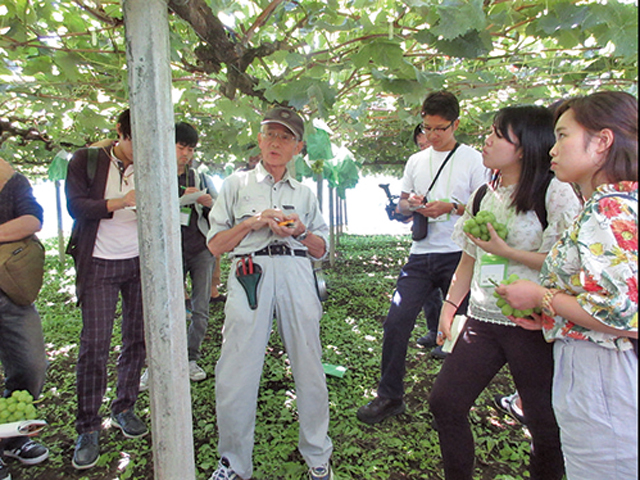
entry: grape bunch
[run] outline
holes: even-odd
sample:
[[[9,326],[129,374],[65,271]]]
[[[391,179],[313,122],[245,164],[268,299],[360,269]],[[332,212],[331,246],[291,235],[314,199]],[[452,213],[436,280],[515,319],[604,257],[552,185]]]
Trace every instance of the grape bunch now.
[[[496,217],[492,212],[485,210],[481,210],[473,217],[465,221],[463,225],[463,231],[471,235],[484,241],[490,241],[490,234],[486,223],[491,223],[499,237],[504,240],[507,238],[507,226],[496,221]]]
[[[494,291],[493,296],[497,298],[496,305],[500,308],[503,315],[508,316],[513,316],[517,318],[525,318],[530,317],[532,313],[542,313],[540,308],[520,310],[519,309],[515,309],[508,304],[505,299],[501,297],[498,293]],[[517,274],[512,274],[500,284],[504,285],[508,285],[514,282],[520,278]]]
[[[12,392],[11,396],[7,398],[0,398],[0,423],[7,423],[16,422],[24,420],[32,420],[37,418],[37,414],[35,406],[33,404],[33,397],[27,390],[18,390]]]

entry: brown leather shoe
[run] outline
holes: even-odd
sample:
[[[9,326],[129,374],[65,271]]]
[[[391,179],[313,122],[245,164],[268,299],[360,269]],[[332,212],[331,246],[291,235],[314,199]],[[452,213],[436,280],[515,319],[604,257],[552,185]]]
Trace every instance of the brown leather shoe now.
[[[357,412],[357,418],[361,421],[368,424],[376,424],[388,417],[397,415],[403,413],[406,409],[406,405],[402,399],[389,399],[377,397],[367,404],[359,408]]]

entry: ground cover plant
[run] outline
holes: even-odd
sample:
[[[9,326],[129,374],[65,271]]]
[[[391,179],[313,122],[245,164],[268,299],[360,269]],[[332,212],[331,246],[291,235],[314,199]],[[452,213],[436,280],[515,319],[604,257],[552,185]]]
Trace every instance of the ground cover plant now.
[[[356,409],[373,397],[379,373],[383,321],[386,314],[397,274],[408,255],[410,241],[406,236],[341,236],[335,268],[325,268],[330,294],[325,304],[321,330],[325,363],[347,367],[343,378],[328,376],[331,415],[330,434],[334,443],[333,464],[337,479],[370,480],[444,479],[437,437],[427,401],[430,389],[442,363],[412,341],[409,348],[406,387],[407,412],[375,426],[364,425],[355,418]],[[38,438],[51,449],[50,458],[38,466],[22,467],[17,461],[7,460],[15,480],[153,480],[152,435],[138,440],[125,439],[117,429],[105,427],[101,434],[101,457],[97,466],[87,471],[76,471],[71,465],[75,437],[75,366],[81,326],[80,310],[74,304],[73,273],[70,264],[60,265],[53,242],[48,242],[46,281],[37,303],[43,322],[50,366],[43,394],[38,405],[39,415],[50,424]],[[284,349],[277,335],[273,335],[268,346],[259,398],[254,456],[254,480],[305,479],[307,474],[304,463],[296,448],[298,431],[294,384]],[[490,386],[479,398],[470,415],[476,442],[476,479],[525,479],[529,440],[526,430],[494,409],[491,399],[495,393],[510,393],[513,387],[508,370],[503,369]],[[207,480],[217,464],[214,392],[214,369],[219,351],[223,318],[223,306],[211,305],[210,327],[203,346],[202,365],[209,375],[206,380],[191,385],[195,457],[197,480]],[[115,331],[109,368],[109,384],[102,412],[106,418],[115,387],[115,363],[119,349],[119,331]],[[140,395],[137,411],[149,421],[149,391]],[[419,318],[413,341],[423,334],[426,328],[424,318]],[[223,275],[228,269],[229,261],[223,261]]]

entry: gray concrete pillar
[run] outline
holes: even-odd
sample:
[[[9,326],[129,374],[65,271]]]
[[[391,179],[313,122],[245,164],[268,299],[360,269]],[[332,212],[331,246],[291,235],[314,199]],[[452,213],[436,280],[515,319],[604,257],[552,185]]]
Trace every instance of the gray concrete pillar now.
[[[159,480],[195,480],[190,388],[188,370],[182,264],[181,253],[173,107],[171,100],[171,78],[169,60],[168,2],[164,0],[123,0],[127,48],[127,58],[133,140],[142,283],[145,317],[147,355],[150,377],[151,422],[154,462],[154,479]]]

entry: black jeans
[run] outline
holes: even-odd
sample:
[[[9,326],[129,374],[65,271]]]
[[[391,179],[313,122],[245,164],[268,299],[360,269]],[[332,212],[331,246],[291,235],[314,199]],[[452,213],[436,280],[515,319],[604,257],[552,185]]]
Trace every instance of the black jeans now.
[[[469,318],[453,351],[446,359],[433,387],[429,401],[431,409],[436,421],[447,480],[471,480],[473,476],[474,458],[474,442],[468,419],[469,410],[479,395],[506,362],[510,369],[522,402],[523,409],[532,438],[530,461],[531,480],[559,480],[563,476],[564,466],[560,443],[559,431],[552,408],[551,397],[553,370],[553,346],[545,341],[540,331],[530,331],[517,327],[495,324]]]
[[[418,315],[425,302],[434,290],[439,289],[445,298],[451,279],[461,257],[461,252],[410,255],[408,262],[401,270],[388,314],[384,324],[384,333],[381,372],[381,378],[378,388],[378,396],[383,398],[396,399],[401,399],[404,393],[403,380],[406,370],[405,365],[408,343]],[[459,306],[458,313],[466,313],[467,305],[467,298]]]

